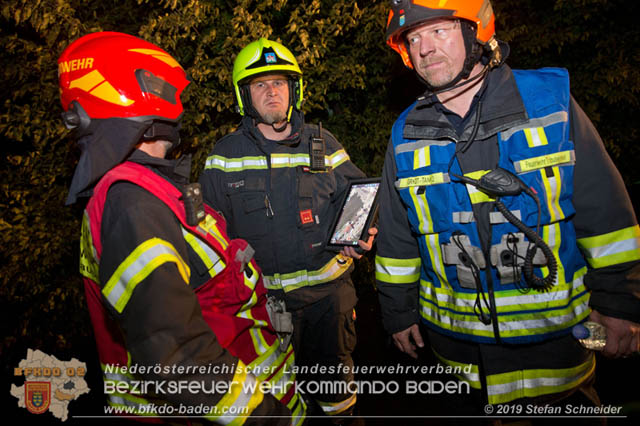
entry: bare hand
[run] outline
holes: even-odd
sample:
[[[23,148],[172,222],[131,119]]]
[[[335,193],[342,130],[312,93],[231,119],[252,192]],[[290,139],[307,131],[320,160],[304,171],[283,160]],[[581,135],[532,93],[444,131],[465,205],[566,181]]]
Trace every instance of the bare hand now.
[[[412,358],[417,359],[416,346],[421,348],[425,346],[420,332],[418,324],[414,324],[407,329],[393,334],[392,336],[394,343],[398,349],[402,352],[406,353],[412,357]],[[409,339],[412,338],[413,342]]]
[[[368,241],[359,240],[358,243],[359,247],[365,252],[371,250],[376,235],[378,231],[377,228],[371,228],[368,230],[369,236]],[[343,256],[347,256],[355,259],[359,259],[364,255],[357,252],[353,247],[345,246],[341,252]]]
[[[590,315],[590,320],[605,326],[607,334],[607,342],[602,352],[605,356],[613,358],[626,357],[636,352],[640,351],[640,324],[630,321],[604,315],[594,310]]]

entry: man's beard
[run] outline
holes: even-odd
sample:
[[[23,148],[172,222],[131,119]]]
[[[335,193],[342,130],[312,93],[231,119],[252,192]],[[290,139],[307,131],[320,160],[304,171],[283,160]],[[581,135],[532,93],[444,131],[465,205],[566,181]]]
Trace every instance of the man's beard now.
[[[448,67],[444,70],[441,69],[433,72],[422,69],[434,62],[439,62],[441,58],[437,58],[434,60],[433,58],[427,61],[426,59],[419,64],[418,68],[420,76],[430,85],[434,87],[440,87],[445,85],[451,82],[456,77],[459,72],[455,72],[451,66],[450,62],[445,58],[443,58]]]
[[[285,121],[287,117],[285,113],[286,112],[279,111],[276,111],[272,112],[266,113],[262,115],[262,120],[267,124],[272,124],[279,123]]]

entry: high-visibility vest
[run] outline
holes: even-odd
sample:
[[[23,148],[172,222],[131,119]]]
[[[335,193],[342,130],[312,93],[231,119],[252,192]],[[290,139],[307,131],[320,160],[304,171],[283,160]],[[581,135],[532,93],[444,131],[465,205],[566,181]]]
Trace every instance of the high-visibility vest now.
[[[127,381],[136,379],[135,375],[120,373],[120,368],[131,366],[131,359],[121,333],[105,307],[105,300],[121,313],[130,295],[117,286],[99,286],[98,267],[102,252],[101,236],[101,223],[107,193],[111,185],[119,181],[131,182],[150,192],[169,207],[181,223],[184,238],[210,269],[211,278],[204,284],[195,289],[204,320],[208,323],[222,346],[239,359],[233,380],[234,384],[219,402],[218,413],[229,413],[212,419],[224,423],[241,424],[248,413],[242,410],[227,409],[234,406],[252,406],[241,387],[252,382],[269,381],[272,394],[292,410],[294,424],[302,423],[307,407],[295,388],[294,356],[291,344],[283,353],[266,309],[266,290],[263,284],[261,271],[253,259],[241,259],[249,244],[243,240],[229,240],[226,234],[226,224],[222,216],[205,204],[206,217],[195,226],[187,224],[181,192],[173,185],[145,167],[132,162],[126,162],[111,170],[99,181],[86,208],[83,223],[81,272],[84,277],[85,290],[105,381]],[[152,401],[143,395],[109,394],[109,404],[116,406],[140,406]],[[141,262],[140,268],[147,266]]]
[[[519,343],[538,341],[569,332],[571,326],[581,321],[589,314],[588,302],[589,294],[582,281],[587,270],[585,261],[579,250],[571,217],[574,212],[572,201],[575,156],[573,143],[569,137],[569,79],[565,69],[543,69],[534,71],[512,71],[527,112],[528,121],[497,134],[500,156],[498,166],[515,173],[538,194],[541,202],[541,236],[552,250],[558,263],[556,282],[550,290],[523,289],[520,269],[509,265],[501,256],[508,247],[517,248],[520,256],[524,256],[529,243],[524,235],[499,212],[491,212],[492,231],[491,250],[485,257],[473,213],[473,204],[493,201],[487,194],[468,184],[450,182],[456,179],[449,176],[449,163],[455,152],[456,143],[451,140],[406,139],[403,134],[406,117],[413,107],[409,107],[394,124],[392,137],[397,173],[396,187],[407,209],[411,228],[417,236],[421,257],[398,264],[380,262],[379,269],[392,271],[390,276],[401,272],[403,276],[391,279],[420,279],[420,312],[425,324],[441,333],[477,342],[492,343],[497,342],[496,329],[502,342]],[[490,296],[485,270],[490,270],[497,323],[485,324],[479,320],[475,307],[477,295],[474,274],[461,260],[458,243],[462,245],[481,271],[477,276],[488,300]],[[503,196],[500,201],[529,227],[535,230],[539,214],[534,200],[523,193],[517,196]],[[490,170],[467,173],[470,178],[478,179]],[[547,267],[535,267],[535,274],[541,277],[547,274]],[[451,173],[461,174],[459,162],[454,159]]]

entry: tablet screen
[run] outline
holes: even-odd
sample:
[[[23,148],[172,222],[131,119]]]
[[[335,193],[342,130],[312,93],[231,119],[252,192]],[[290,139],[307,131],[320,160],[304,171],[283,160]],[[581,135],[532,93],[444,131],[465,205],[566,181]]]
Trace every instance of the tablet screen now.
[[[380,184],[378,180],[377,182],[370,182],[352,183],[341,211],[336,222],[329,240],[329,244],[336,245],[350,245],[357,246],[358,242],[366,231],[365,227],[368,221],[376,196]]]

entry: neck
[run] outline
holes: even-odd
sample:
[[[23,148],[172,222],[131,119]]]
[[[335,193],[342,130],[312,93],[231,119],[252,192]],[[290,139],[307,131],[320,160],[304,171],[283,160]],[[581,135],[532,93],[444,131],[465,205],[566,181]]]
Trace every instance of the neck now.
[[[471,83],[452,90],[443,92],[437,95],[437,97],[444,106],[461,117],[465,116],[469,110],[474,97],[480,89],[482,85],[482,81],[487,77],[485,76]],[[468,78],[462,81],[468,80],[483,71],[484,66],[480,63],[477,63],[474,67]]]
[[[286,139],[290,135],[291,131],[291,124],[287,123],[284,131],[280,132],[275,131],[272,125],[263,123],[258,123],[257,127],[260,131],[264,137],[270,140],[280,141]],[[275,127],[280,128],[285,122],[275,123]]]
[[[157,140],[159,141],[142,142],[135,147],[153,157],[160,158],[164,158],[171,144],[170,142],[161,140]]]

